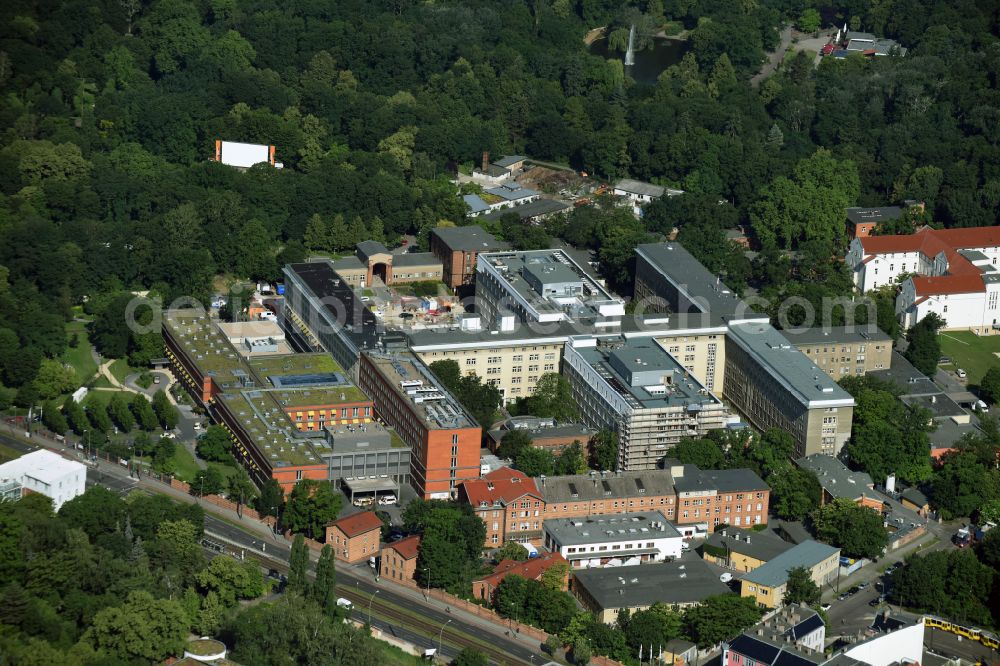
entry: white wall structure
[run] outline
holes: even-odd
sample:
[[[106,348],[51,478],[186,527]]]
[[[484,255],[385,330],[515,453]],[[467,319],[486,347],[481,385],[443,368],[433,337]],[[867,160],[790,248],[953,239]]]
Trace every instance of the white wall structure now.
[[[683,538],[676,528],[660,512],[637,512],[616,515],[566,519],[548,519],[543,523],[545,548],[553,552],[558,552],[576,569],[610,566],[626,566],[681,557]]]
[[[216,141],[216,160],[224,164],[240,168],[248,168],[261,163],[274,164],[274,146],[226,141]]]
[[[924,625],[921,620],[913,625],[877,637],[846,649],[843,654],[870,666],[888,666],[909,660],[917,664],[922,662],[924,634]]]
[[[55,453],[45,450],[39,450],[27,454],[0,466],[0,481],[14,480],[21,484],[24,493],[33,492],[44,495],[52,499],[55,510],[59,510],[62,504],[82,494],[85,490],[86,468],[82,463],[69,460]]]
[[[912,235],[874,236],[854,239],[845,259],[852,271],[856,288],[862,292],[903,281],[896,300],[896,313],[904,327],[911,326],[933,311],[946,321],[945,329],[970,330],[980,334],[988,334],[1000,329],[1000,271],[996,265],[1000,256],[1000,227],[981,227],[942,230],[924,229]]]

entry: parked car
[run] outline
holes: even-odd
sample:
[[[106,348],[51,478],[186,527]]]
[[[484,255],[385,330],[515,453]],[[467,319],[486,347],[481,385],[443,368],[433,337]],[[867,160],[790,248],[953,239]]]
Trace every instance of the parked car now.
[[[161,383],[161,379],[160,375],[154,375],[153,380],[154,384],[159,384]]]
[[[381,505],[389,505],[397,503],[397,497],[393,494],[387,494],[379,497],[378,502]]]
[[[173,432],[165,432],[162,436],[162,438],[171,439],[176,439],[177,435]]]
[[[733,573],[725,572],[720,575],[719,580],[724,583],[728,583],[733,580]]]
[[[345,598],[341,597],[342,598],[338,598],[336,603],[338,607],[343,608],[350,610],[353,608],[353,603],[349,600]]]
[[[967,376],[966,370],[960,368],[956,370],[956,372],[957,376],[961,379],[965,379]]]
[[[825,603],[820,606],[821,610],[826,611],[828,611],[832,606],[833,605],[829,603]]]

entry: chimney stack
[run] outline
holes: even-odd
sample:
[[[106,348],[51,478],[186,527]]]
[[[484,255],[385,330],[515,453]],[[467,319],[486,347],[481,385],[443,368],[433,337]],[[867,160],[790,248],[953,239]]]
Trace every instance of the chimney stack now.
[[[482,164],[481,169],[483,173],[488,173],[489,159],[489,152],[484,150],[482,157]]]

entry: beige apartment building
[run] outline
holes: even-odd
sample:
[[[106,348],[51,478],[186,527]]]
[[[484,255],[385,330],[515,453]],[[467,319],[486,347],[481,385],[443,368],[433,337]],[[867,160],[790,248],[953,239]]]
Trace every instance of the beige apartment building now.
[[[854,400],[851,396],[769,324],[750,323],[730,326],[726,341],[727,352],[725,397],[760,431],[780,427],[795,438],[798,456],[807,456],[815,453],[836,456],[851,435]]]
[[[890,369],[893,345],[891,338],[874,325],[857,325],[855,326],[823,327],[783,330],[782,334],[799,350],[836,381],[848,376],[860,376],[873,371]]]
[[[532,337],[530,331],[524,330],[513,333],[474,332],[458,330],[429,330],[410,333],[410,350],[426,364],[441,360],[454,360],[465,375],[476,375],[485,382],[498,388],[506,403],[532,394],[539,378],[546,373],[559,372],[563,349],[571,331],[567,329],[561,334]]]

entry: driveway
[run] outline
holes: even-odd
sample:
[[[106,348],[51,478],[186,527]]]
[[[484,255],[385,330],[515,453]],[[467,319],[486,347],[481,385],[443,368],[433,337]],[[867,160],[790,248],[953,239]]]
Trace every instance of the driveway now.
[[[785,53],[791,44],[792,34],[792,30],[791,26],[785,26],[780,33],[780,41],[778,46],[775,51],[769,54],[767,60],[764,64],[759,72],[751,78],[751,85],[755,87],[772,74],[782,62]]]

